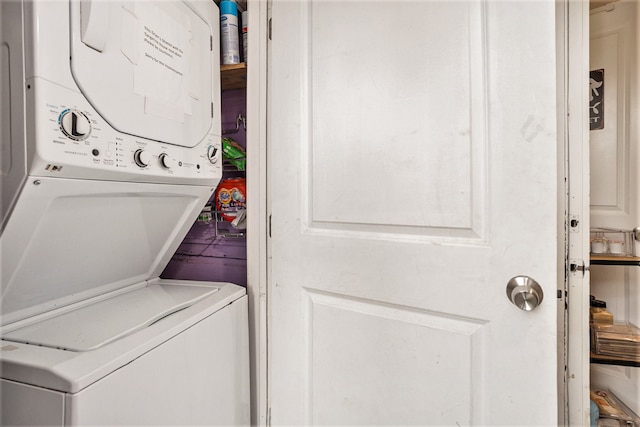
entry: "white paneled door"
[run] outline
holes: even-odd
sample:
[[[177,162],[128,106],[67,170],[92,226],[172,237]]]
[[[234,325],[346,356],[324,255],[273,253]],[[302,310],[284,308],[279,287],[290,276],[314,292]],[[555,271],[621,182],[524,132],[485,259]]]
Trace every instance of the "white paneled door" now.
[[[558,142],[556,124],[555,2],[551,1],[273,1],[269,65],[269,193],[271,218],[268,340],[269,350],[269,404],[272,425],[551,425],[557,423],[557,372],[556,289],[563,256],[558,253]],[[539,283],[545,296],[532,312],[520,309],[507,298],[507,284],[514,276],[529,276]]]

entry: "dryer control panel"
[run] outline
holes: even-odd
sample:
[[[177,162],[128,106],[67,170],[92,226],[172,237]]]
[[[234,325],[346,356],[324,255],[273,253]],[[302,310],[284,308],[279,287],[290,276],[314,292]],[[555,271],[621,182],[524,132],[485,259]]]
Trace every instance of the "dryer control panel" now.
[[[134,181],[202,184],[211,186],[211,180],[220,179],[222,172],[221,137],[210,132],[194,147],[179,146],[134,136],[119,132],[103,119],[81,95],[44,80],[34,79],[33,86],[38,88],[33,99],[33,110],[36,121],[35,149],[36,157],[32,167],[31,175],[53,175],[63,177],[113,180],[130,179],[135,175]],[[62,98],[67,102],[59,102]]]

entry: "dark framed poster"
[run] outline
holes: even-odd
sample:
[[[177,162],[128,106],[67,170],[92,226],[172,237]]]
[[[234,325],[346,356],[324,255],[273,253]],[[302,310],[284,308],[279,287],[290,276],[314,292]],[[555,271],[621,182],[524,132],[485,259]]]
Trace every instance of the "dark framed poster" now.
[[[590,91],[590,130],[598,130],[604,128],[604,69],[590,71],[590,77],[589,81]]]

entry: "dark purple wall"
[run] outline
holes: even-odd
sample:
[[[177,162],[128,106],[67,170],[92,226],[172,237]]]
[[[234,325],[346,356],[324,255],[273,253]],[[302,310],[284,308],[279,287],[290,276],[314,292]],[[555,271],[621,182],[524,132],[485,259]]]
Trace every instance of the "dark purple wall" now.
[[[215,281],[224,281],[246,286],[246,237],[220,236],[225,232],[237,232],[226,222],[209,222],[197,221],[195,222],[160,277],[171,279]],[[231,138],[246,148],[246,133],[241,122],[239,131],[235,132],[237,118],[239,114],[246,118],[246,95],[244,89],[223,91],[222,96],[222,122],[223,136]],[[225,170],[223,179],[231,177],[244,176],[244,172]]]

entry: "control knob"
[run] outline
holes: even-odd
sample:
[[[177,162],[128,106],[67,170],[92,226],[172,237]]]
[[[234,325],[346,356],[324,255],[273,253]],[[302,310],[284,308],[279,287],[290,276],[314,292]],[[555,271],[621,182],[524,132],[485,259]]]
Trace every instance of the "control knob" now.
[[[160,164],[163,168],[168,169],[172,168],[174,164],[173,160],[170,158],[168,154],[164,153],[160,154],[159,159]]]
[[[214,164],[218,161],[218,157],[216,155],[218,151],[218,148],[212,145],[209,145],[207,149],[207,157],[210,162],[210,163]]]
[[[151,155],[146,151],[142,149],[138,149],[134,154],[134,161],[139,167],[144,168],[148,166],[151,160]]]
[[[80,111],[73,109],[65,109],[60,115],[58,119],[58,123],[61,130],[67,137],[73,140],[78,141],[84,140],[89,137],[91,130],[91,125],[90,121],[86,115]]]

